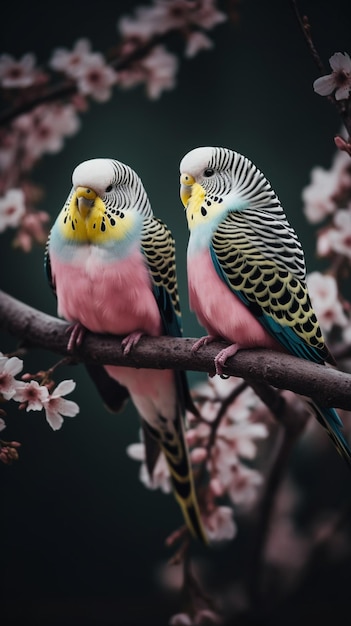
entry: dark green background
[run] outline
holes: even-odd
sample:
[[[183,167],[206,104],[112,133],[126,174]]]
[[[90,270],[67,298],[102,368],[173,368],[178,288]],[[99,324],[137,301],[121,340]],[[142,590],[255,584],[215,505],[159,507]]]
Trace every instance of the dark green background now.
[[[172,498],[145,489],[138,480],[139,464],[126,457],[126,446],[138,438],[138,418],[132,406],[116,417],[105,411],[82,366],[57,371],[57,382],[70,376],[77,381],[77,389],[69,397],[80,404],[79,416],[65,420],[62,430],[53,433],[41,413],[24,413],[9,409],[5,438],[21,440],[20,462],[10,467],[1,466],[0,567],[0,621],[3,625],[32,623],[49,625],[166,624],[170,614],[180,610],[179,598],[165,593],[155,582],[157,567],[172,554],[163,546],[166,535],[181,523],[179,510]],[[80,161],[95,157],[114,157],[132,166],[141,176],[156,214],[168,224],[176,239],[179,283],[185,336],[200,336],[202,331],[188,308],[185,266],[188,233],[179,195],[179,161],[188,150],[200,145],[227,146],[245,154],[265,173],[275,189],[304,246],[309,271],[321,267],[315,256],[315,229],[307,223],[302,213],[301,193],[315,164],[329,167],[334,151],[333,137],[341,128],[340,120],[330,103],[313,92],[312,84],[318,72],[300,32],[289,1],[243,0],[239,5],[239,22],[222,24],[213,31],[214,50],[180,62],[176,89],[165,93],[156,101],[147,100],[142,86],[128,91],[115,90],[113,98],[106,104],[91,103],[88,111],[81,115],[82,127],[58,155],[47,155],[33,171],[33,180],[44,187],[45,196],[41,206],[54,219],[70,190],[72,170]],[[44,65],[56,47],[71,47],[79,37],[88,37],[95,51],[106,51],[117,42],[115,25],[118,17],[138,4],[134,2],[23,2],[9,4],[2,20],[0,51],[18,56],[32,50]],[[42,249],[37,247],[28,255],[11,248],[12,229],[0,236],[1,289],[48,313],[56,314],[55,301],[44,278]],[[329,71],[328,59],[335,51],[350,51],[349,1],[322,2],[310,0],[300,6],[309,15],[315,42]],[[233,571],[239,571],[245,556],[241,531],[236,541],[207,555],[199,546],[194,549],[217,572],[233,563]],[[55,363],[55,355],[34,351],[25,361],[25,371],[35,371]],[[277,623],[291,624],[302,616],[310,615],[305,606],[296,604],[284,615],[277,613]],[[1,334],[2,351],[15,349],[15,341]],[[320,598],[310,610],[313,618],[321,619]],[[193,383],[200,376],[189,374]]]

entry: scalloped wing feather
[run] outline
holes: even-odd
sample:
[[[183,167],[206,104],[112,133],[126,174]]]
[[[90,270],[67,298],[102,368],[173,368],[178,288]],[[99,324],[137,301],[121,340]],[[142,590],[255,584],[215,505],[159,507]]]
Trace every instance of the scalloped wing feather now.
[[[243,214],[230,214],[219,226],[212,239],[211,254],[216,271],[221,278],[248,308],[264,327],[288,352],[318,363],[334,362],[326,346],[304,282],[304,267],[299,250],[297,255],[291,253],[296,250],[295,243],[291,248],[280,237],[280,244],[274,249],[269,240],[274,234],[274,230],[270,232],[268,226],[266,232],[266,240],[262,241],[262,232],[257,234]]]

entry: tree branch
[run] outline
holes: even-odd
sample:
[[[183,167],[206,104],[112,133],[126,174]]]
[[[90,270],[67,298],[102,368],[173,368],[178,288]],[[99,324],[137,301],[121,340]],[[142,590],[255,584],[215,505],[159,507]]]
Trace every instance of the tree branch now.
[[[173,369],[214,373],[214,356],[226,345],[222,342],[214,342],[202,348],[193,355],[190,349],[197,339],[189,338],[157,337],[142,337],[140,341],[127,356],[122,355],[121,338],[110,335],[98,335],[87,332],[81,347],[71,355],[67,353],[67,323],[28,306],[0,290],[0,328],[21,340],[21,345],[30,348],[42,348],[65,356],[72,356],[80,362],[121,365],[140,368]],[[326,366],[315,364],[286,354],[257,349],[240,351],[239,355],[229,359],[226,368],[226,374],[267,383],[281,389],[288,389],[299,394],[314,398],[322,405],[351,409],[351,375]]]

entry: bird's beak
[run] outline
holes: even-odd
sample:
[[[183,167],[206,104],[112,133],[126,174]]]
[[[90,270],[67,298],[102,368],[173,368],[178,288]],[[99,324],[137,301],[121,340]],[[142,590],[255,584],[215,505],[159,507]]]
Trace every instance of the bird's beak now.
[[[180,176],[180,193],[181,201],[186,209],[187,205],[192,193],[192,187],[195,182],[195,180],[191,175],[184,173]]]
[[[90,212],[93,205],[97,196],[96,192],[90,188],[82,187],[77,187],[75,191],[78,209],[79,213],[84,220]]]

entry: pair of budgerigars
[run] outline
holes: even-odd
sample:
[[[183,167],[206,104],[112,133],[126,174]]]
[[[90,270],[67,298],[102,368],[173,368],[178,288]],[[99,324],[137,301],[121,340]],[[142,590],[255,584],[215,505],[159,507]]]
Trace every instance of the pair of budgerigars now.
[[[185,208],[189,231],[187,264],[190,307],[209,334],[196,342],[194,349],[199,350],[204,343],[221,338],[230,344],[215,357],[216,373],[223,374],[226,359],[242,348],[266,348],[283,351],[317,363],[334,362],[325,343],[307,291],[304,256],[298,239],[287,219],[278,198],[262,172],[247,158],[231,149],[214,147],[198,147],[186,154],[180,163],[180,195]],[[73,172],[73,187],[50,233],[45,256],[47,273],[58,302],[58,313],[72,324],[69,346],[72,350],[82,339],[85,331],[124,335],[123,348],[126,353],[145,335],[156,337],[162,335],[181,336],[181,318],[177,287],[174,240],[166,225],[154,216],[149,200],[140,178],[130,167],[116,160],[99,158],[82,162]],[[127,397],[131,398],[140,416],[146,448],[146,463],[151,476],[160,451],[164,453],[169,467],[174,493],[191,534],[206,542],[206,536],[198,505],[185,437],[184,414],[192,406],[185,373],[171,370],[143,369],[108,365],[88,367],[107,405],[114,410],[120,409]],[[342,430],[342,422],[334,409],[315,406],[316,414],[347,463],[351,465],[351,451]]]

